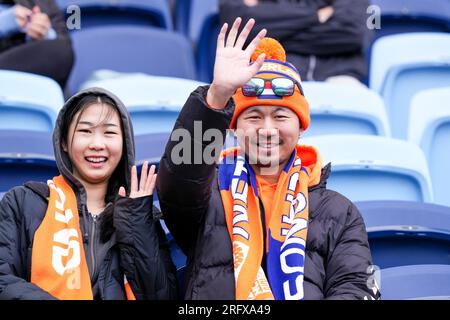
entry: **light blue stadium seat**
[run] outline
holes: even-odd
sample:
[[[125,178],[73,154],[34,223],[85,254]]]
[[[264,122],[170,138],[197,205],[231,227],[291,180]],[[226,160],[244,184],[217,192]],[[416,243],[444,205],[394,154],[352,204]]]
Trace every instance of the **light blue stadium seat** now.
[[[377,93],[362,86],[348,86],[323,82],[305,82],[301,83],[310,106],[311,122],[309,129],[305,132],[305,137],[310,136],[328,134],[362,134],[386,136],[390,136],[390,131],[389,124],[383,102],[381,98]]]
[[[135,135],[164,132],[169,134],[172,130],[179,113],[189,96],[197,87],[206,84],[199,82],[185,79],[168,77],[151,76],[143,74],[130,74],[119,76],[115,78],[89,82],[84,85],[84,87],[102,87],[116,94],[124,103],[127,107],[132,117]]]
[[[390,300],[411,299],[450,299],[450,265],[428,265],[413,265],[389,268],[381,270],[381,289],[382,299]]]
[[[177,1],[176,13],[177,19],[177,30],[189,37],[196,49],[196,60],[198,71],[198,80],[210,83],[212,80],[213,70],[216,48],[217,37],[220,29],[219,22],[219,0],[185,0],[183,1]]]
[[[380,93],[383,97],[390,122],[393,137],[406,139],[410,102],[412,95],[421,90],[445,86],[450,86],[450,34],[440,33],[412,33],[388,36],[378,39],[374,44],[372,50],[370,81],[370,88]]]
[[[343,194],[353,201],[380,200],[400,200],[433,202],[433,195],[430,177],[425,157],[421,149],[414,144],[405,141],[383,137],[364,135],[325,135],[300,139],[299,143],[317,147],[323,159],[323,165],[331,161],[332,167],[332,172],[328,182],[327,187]]]
[[[434,89],[421,91],[414,95],[411,102],[408,139],[422,148],[428,161],[434,193],[434,201],[439,204],[450,206],[450,196],[448,190],[448,183],[450,180],[450,117],[450,87]]]
[[[381,28],[376,30],[376,36],[379,37],[394,34],[413,32],[450,32],[450,2],[447,0],[435,0],[431,3],[426,1],[418,0],[370,0],[371,4],[379,6],[381,15]]]
[[[113,25],[133,25],[152,26],[172,30],[173,26],[170,10],[167,0],[153,0],[149,1],[135,0],[57,0],[59,6],[68,17],[74,12],[66,9],[73,5],[78,5],[81,11],[81,28],[86,28],[98,26]]]
[[[63,94],[59,85],[53,80],[49,78],[33,74],[14,71],[0,70],[0,130],[12,130],[17,129],[39,131],[52,132],[59,109],[63,106],[64,102]]]
[[[195,79],[195,65],[191,45],[188,40],[181,35],[173,32],[152,28],[136,26],[115,26],[113,27],[100,27],[84,29],[78,32],[71,33],[74,48],[77,58],[68,82],[68,88],[71,93],[76,92],[82,83],[87,80],[95,70],[104,69],[109,69],[120,72],[141,72],[154,75]]]
[[[19,131],[15,130],[12,131],[0,130],[0,192],[5,192],[14,187],[31,180],[44,182],[58,174],[55,161],[53,155],[53,147],[51,134],[46,132]]]
[[[433,204],[408,201],[364,201],[354,203],[362,214],[368,233],[370,247],[374,264],[381,268],[385,268],[403,265],[422,264],[450,264],[450,207]]]

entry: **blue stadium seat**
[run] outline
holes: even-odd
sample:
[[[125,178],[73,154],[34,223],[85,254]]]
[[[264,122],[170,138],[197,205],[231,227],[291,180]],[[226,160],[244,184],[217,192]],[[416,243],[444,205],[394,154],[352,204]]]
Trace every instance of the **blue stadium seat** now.
[[[450,86],[450,57],[449,53],[450,43],[450,34],[438,33],[412,33],[382,37],[374,43],[372,50],[370,81],[370,88],[380,93],[383,97],[391,124],[391,128],[393,137],[406,139],[410,104],[412,95],[421,90],[446,86]]]
[[[374,264],[382,268],[415,264],[450,264],[450,211],[450,207],[432,204],[407,201],[364,201],[354,203],[362,214],[367,230]]]
[[[371,4],[376,5],[380,8],[381,18],[381,28],[376,31],[376,37],[380,37],[393,34],[413,32],[450,32],[450,2],[447,0],[433,0],[432,3],[420,0],[371,0]]]
[[[450,197],[448,191],[448,181],[450,181],[450,151],[450,87],[445,88],[424,90],[414,95],[411,102],[408,139],[412,142],[420,146],[424,152],[429,164],[431,179],[433,186],[435,203],[450,206]]]
[[[149,163],[157,165],[159,162],[164,152],[165,148],[170,136],[170,132],[164,133],[157,133],[141,135],[135,135],[136,157],[136,162],[139,167],[144,161],[148,161]]]
[[[98,26],[117,25],[137,25],[158,27],[170,30],[174,29],[169,6],[167,0],[153,0],[149,1],[135,0],[57,0],[58,4],[68,17],[74,12],[66,9],[72,5],[76,5],[80,7],[81,13],[81,28],[86,28]]]
[[[362,134],[386,136],[390,136],[390,131],[389,124],[383,102],[380,96],[375,92],[363,87],[348,86],[323,82],[309,82],[305,81],[302,85],[310,106],[311,121],[311,125],[305,133],[305,137],[309,136],[329,134]]]
[[[155,75],[195,79],[195,65],[191,45],[187,39],[177,33],[152,28],[136,26],[116,26],[112,27],[100,27],[84,29],[78,32],[71,33],[74,48],[77,58],[68,82],[68,88],[71,93],[76,92],[82,83],[87,80],[95,70],[104,69],[109,69],[120,72],[142,72]]]
[[[58,174],[55,161],[53,155],[53,147],[51,134],[43,132],[21,131],[10,131],[0,130],[0,192],[5,192],[14,187],[31,180],[44,182]]]
[[[331,161],[332,167],[332,172],[327,185],[331,189],[338,191],[353,201],[380,200],[400,200],[433,202],[433,195],[429,172],[424,154],[420,148],[414,144],[405,141],[383,137],[366,135],[324,135],[300,139],[299,143],[317,147],[323,158],[323,165]]]
[[[176,11],[177,23],[177,30],[189,37],[196,49],[196,60],[198,71],[198,80],[210,83],[212,80],[217,38],[220,30],[219,21],[219,0],[185,0],[183,1],[177,1]]]
[[[82,87],[102,87],[116,94],[124,103],[127,107],[132,117],[134,130],[135,135],[163,132],[171,132],[179,113],[190,94],[199,86],[204,85],[203,83],[186,79],[167,77],[152,76],[141,74],[119,75],[115,78],[106,79],[97,81],[89,81]]]
[[[425,265],[413,265],[389,268],[381,270],[381,287],[382,299],[390,300],[409,299],[450,299],[450,265]]]
[[[59,109],[63,106],[64,102],[63,94],[59,85],[53,80],[49,78],[33,74],[14,71],[0,70],[0,130],[10,129],[12,130],[17,129],[38,131],[51,132],[53,129]]]

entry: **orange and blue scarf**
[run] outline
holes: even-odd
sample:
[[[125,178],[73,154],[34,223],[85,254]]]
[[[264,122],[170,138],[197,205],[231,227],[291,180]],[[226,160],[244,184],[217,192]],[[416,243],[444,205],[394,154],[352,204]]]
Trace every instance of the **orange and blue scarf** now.
[[[227,226],[233,246],[234,272],[236,284],[236,300],[258,300],[265,299],[288,300],[300,300],[304,298],[303,285],[305,255],[308,221],[308,187],[320,183],[321,161],[318,152],[312,147],[298,145],[292,154],[289,162],[283,169],[279,178],[274,200],[271,217],[268,223],[266,248],[263,248],[263,231],[259,203],[256,175],[239,148],[232,148],[223,151],[221,163],[219,169],[219,184],[223,206],[225,210]],[[264,249],[266,253],[267,275],[261,265]]]
[[[58,299],[67,300],[92,300],[93,296],[90,278],[84,250],[80,228],[76,197],[74,192],[61,175],[47,181],[50,191],[50,196],[47,210],[44,219],[35,233],[32,250],[31,277],[31,282],[43,289]],[[131,288],[125,277],[124,282],[125,292],[128,300],[136,300]]]

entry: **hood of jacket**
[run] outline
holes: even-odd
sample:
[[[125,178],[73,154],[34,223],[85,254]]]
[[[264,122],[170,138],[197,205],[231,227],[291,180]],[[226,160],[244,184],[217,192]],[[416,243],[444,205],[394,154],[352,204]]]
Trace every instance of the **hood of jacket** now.
[[[120,99],[112,93],[102,88],[97,88],[93,87],[79,92],[68,99],[59,113],[53,133],[53,141],[54,153],[58,169],[60,173],[71,186],[77,196],[79,202],[86,203],[86,192],[80,181],[72,174],[73,168],[68,153],[63,150],[62,124],[64,115],[80,101],[84,97],[91,94],[98,95],[105,95],[114,101],[117,105],[123,132],[123,152],[121,160],[115,172],[115,177],[119,178],[120,184],[115,181],[110,181],[110,183],[117,184],[110,187],[117,195],[119,184],[123,185],[128,192],[130,188],[131,167],[134,165],[135,153],[134,135],[130,116],[126,107]]]

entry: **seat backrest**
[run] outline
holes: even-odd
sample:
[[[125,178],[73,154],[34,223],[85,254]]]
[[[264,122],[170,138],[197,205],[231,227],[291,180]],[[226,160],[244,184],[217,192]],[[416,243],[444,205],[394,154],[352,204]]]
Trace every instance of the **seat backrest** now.
[[[435,229],[442,229],[450,232],[450,207],[439,205],[432,203],[425,203],[410,201],[361,201],[355,203],[363,217],[367,228],[393,226],[418,226]]]
[[[114,1],[108,0],[57,0],[59,6],[68,16],[74,12],[69,7],[75,5],[79,7],[81,11],[81,28],[86,28],[98,26],[113,25],[141,25],[157,27],[172,30],[173,26],[169,5],[167,0],[153,0],[149,1],[135,0],[118,0]]]
[[[86,83],[84,87],[102,87],[116,94],[124,103],[127,107],[133,119],[133,126],[135,135],[163,132],[171,132],[179,113],[189,96],[198,86],[205,85],[204,83],[186,79],[167,77],[153,76],[142,74],[117,74],[116,77]]]
[[[412,265],[383,269],[381,271],[381,291],[383,299],[410,299],[426,297],[446,297],[450,298],[450,270],[450,265]]]
[[[406,200],[432,202],[433,198],[429,172],[424,154],[418,146],[404,141],[384,137],[364,135],[325,135],[300,139],[299,143],[317,147],[323,158],[323,165],[331,161],[332,167],[332,173],[326,186],[343,194],[353,201],[378,200]]]
[[[371,0],[371,4],[380,7],[382,28],[376,30],[377,37],[400,33],[413,32],[436,31],[445,32],[450,30],[450,3],[446,0],[434,0],[432,5],[424,1],[418,0]]]
[[[410,33],[387,36],[376,40],[372,48],[371,61],[371,68],[369,84],[370,88],[382,94],[384,89],[383,85],[387,74],[391,68],[400,65],[406,64],[429,63],[433,64],[440,63],[446,63],[450,62],[450,53],[448,49],[450,45],[450,34],[442,33],[425,33]]]
[[[411,102],[409,124],[408,139],[412,142],[420,146],[424,152],[429,164],[431,179],[433,186],[435,202],[444,205],[450,206],[450,199],[447,189],[447,184],[450,178],[450,168],[448,165],[450,162],[450,154],[448,151],[450,147],[450,87],[426,90],[421,91],[414,95]]]
[[[389,124],[383,102],[380,96],[375,92],[364,87],[338,85],[325,82],[311,82],[305,81],[302,84],[305,95],[309,103],[311,118],[311,124],[304,136],[310,136],[328,134],[364,134],[386,136],[390,136],[390,131]]]
[[[51,132],[53,128],[59,109],[63,106],[64,100],[63,93],[59,85],[53,80],[43,76],[27,73],[14,71],[0,70],[0,129],[19,129]]]
[[[179,34],[158,29],[135,26],[114,27],[102,27],[92,28],[71,33],[74,48],[77,58],[70,77],[68,85],[69,90],[72,94],[80,87],[81,83],[87,80],[96,69],[109,69],[121,72],[143,72],[148,74],[195,79],[195,65],[191,46],[188,40]]]

